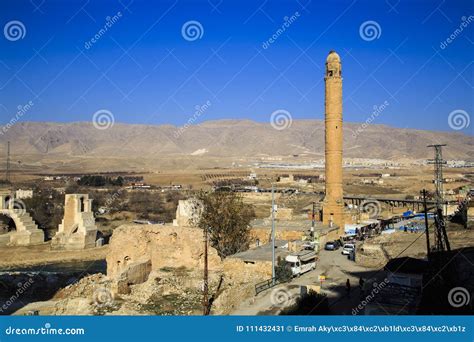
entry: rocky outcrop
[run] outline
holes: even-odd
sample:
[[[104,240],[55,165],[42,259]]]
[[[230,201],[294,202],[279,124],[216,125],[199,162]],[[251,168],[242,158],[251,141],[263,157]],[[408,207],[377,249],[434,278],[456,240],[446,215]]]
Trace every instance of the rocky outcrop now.
[[[204,258],[202,230],[196,228],[156,225],[124,225],[115,230],[108,247],[107,264],[107,276],[93,275],[85,278],[61,290],[49,301],[25,307],[21,314],[30,310],[38,310],[40,314],[123,315],[202,315],[202,298]],[[246,264],[240,259],[230,257],[222,260],[214,248],[209,247],[208,252],[209,282],[208,280],[209,298],[212,303],[211,314],[229,314],[241,303],[254,297],[256,283],[271,277],[271,264],[264,262],[256,264]]]

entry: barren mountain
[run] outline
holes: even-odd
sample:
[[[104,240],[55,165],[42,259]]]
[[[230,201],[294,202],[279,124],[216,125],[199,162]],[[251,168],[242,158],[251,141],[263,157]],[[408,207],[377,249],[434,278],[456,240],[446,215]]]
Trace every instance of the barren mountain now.
[[[115,123],[112,127],[102,130],[97,128],[91,123],[60,123],[24,122],[16,124],[0,136],[1,152],[5,157],[6,142],[11,141],[12,160],[26,169],[69,169],[82,168],[102,170],[147,170],[157,167],[179,167],[192,165],[196,167],[211,167],[219,165],[229,165],[230,161],[242,162],[267,157],[298,157],[304,160],[323,158],[324,148],[324,122],[320,120],[294,120],[290,127],[280,130],[274,128],[268,123],[259,123],[251,121],[221,120],[208,122],[187,127],[179,127],[168,125],[152,126]],[[359,123],[344,123],[344,158],[364,158],[402,160],[427,159],[432,153],[426,146],[435,143],[444,143],[448,145],[445,149],[444,155],[446,159],[474,160],[474,136],[457,133],[394,128],[383,125],[370,125],[363,129]]]

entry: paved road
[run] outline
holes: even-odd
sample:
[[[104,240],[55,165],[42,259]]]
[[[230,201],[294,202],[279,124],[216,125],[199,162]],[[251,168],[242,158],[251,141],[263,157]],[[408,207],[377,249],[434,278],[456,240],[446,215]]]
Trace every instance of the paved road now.
[[[367,279],[373,276],[374,270],[359,266],[354,262],[347,259],[347,256],[341,254],[341,249],[334,251],[321,251],[319,255],[319,261],[315,270],[293,279],[290,283],[281,285],[263,292],[251,299],[243,302],[232,314],[237,315],[248,315],[277,314],[282,307],[289,305],[300,295],[300,286],[305,285],[319,285],[319,275],[326,275],[326,280],[322,285],[322,292],[328,296],[330,309],[333,314],[352,314],[352,310],[358,306],[360,300],[359,285],[359,278]],[[347,293],[346,286],[347,279],[349,279],[351,286],[350,294]]]

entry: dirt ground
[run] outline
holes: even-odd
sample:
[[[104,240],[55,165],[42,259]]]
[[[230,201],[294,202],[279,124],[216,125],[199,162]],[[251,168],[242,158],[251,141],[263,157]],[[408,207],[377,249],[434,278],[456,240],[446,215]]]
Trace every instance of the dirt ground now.
[[[17,246],[13,247],[0,247],[0,270],[4,270],[44,265],[55,263],[60,263],[80,261],[85,261],[104,260],[108,251],[108,247],[107,245],[90,249],[74,251],[56,250],[51,250],[49,241],[40,245],[24,247]]]
[[[426,258],[427,253],[426,240],[426,236],[424,232],[414,233],[399,231],[392,234],[383,234],[367,241],[361,246],[361,250],[358,254],[357,262],[362,266],[375,267],[381,267],[390,259],[403,257]],[[456,225],[448,226],[447,232],[451,249],[454,250],[466,247],[470,247],[474,245],[474,229],[465,230]],[[434,235],[432,232],[433,227],[430,227],[430,245],[433,246],[434,242]]]

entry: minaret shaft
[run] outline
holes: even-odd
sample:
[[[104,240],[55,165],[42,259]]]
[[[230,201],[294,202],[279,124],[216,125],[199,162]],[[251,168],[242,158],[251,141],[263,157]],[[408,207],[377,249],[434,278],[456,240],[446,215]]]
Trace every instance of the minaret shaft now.
[[[343,190],[342,183],[343,179],[342,168],[343,161],[342,156],[343,140],[342,101],[342,87],[341,64],[339,56],[334,52],[329,53],[326,64],[325,89],[325,186],[325,197],[323,205],[323,222],[326,224],[336,224],[339,228],[339,236],[344,235],[344,213]]]

